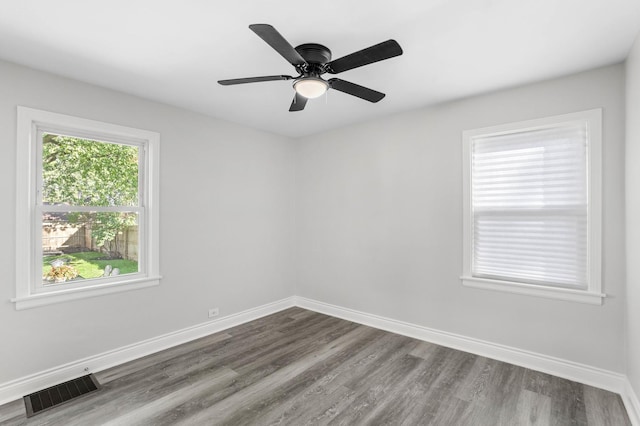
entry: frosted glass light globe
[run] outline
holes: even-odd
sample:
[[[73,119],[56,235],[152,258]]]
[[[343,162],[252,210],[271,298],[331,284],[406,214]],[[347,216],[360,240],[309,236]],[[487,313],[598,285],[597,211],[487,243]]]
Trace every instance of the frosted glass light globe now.
[[[302,78],[296,81],[293,86],[296,92],[307,99],[311,99],[319,97],[323,95],[327,91],[328,87],[327,82],[319,78],[309,77],[305,77],[307,78]]]

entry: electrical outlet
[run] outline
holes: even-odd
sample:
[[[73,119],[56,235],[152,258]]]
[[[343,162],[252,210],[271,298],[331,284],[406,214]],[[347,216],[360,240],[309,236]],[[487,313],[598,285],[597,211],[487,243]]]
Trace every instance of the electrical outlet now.
[[[209,309],[208,313],[208,317],[211,318],[215,317],[219,315],[219,308],[215,307],[217,308],[213,308]]]

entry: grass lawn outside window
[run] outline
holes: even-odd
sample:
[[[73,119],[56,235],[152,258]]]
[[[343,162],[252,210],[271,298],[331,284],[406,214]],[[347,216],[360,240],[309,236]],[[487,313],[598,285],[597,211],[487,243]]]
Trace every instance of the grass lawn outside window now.
[[[77,270],[80,279],[98,278],[103,276],[105,268],[108,264],[113,268],[119,268],[120,274],[135,273],[138,271],[138,262],[125,259],[108,259],[104,253],[93,251],[80,252],[48,256],[44,256],[42,268],[43,276],[47,275],[53,266],[50,264],[56,260],[61,260],[67,265],[71,266]]]

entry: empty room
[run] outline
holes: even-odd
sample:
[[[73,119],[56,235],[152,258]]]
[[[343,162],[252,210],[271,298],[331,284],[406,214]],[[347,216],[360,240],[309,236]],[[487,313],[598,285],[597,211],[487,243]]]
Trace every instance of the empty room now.
[[[640,0],[490,0],[328,1],[323,3],[114,0],[108,2],[12,0],[0,4],[0,236],[0,265],[4,273],[0,290],[0,425],[638,425],[640,417]]]

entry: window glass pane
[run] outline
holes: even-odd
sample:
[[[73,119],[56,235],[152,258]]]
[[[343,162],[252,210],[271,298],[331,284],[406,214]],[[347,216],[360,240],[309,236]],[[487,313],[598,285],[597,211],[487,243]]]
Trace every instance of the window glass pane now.
[[[91,213],[79,212],[45,212],[42,216],[42,276],[44,286],[65,282],[76,282],[80,280],[136,273],[139,272],[138,259],[139,246],[137,214],[132,212],[95,212]]]
[[[42,140],[42,204],[47,205],[106,206],[138,206],[138,177],[139,169],[138,160],[139,148],[135,146],[90,140],[48,133],[44,133]]]

